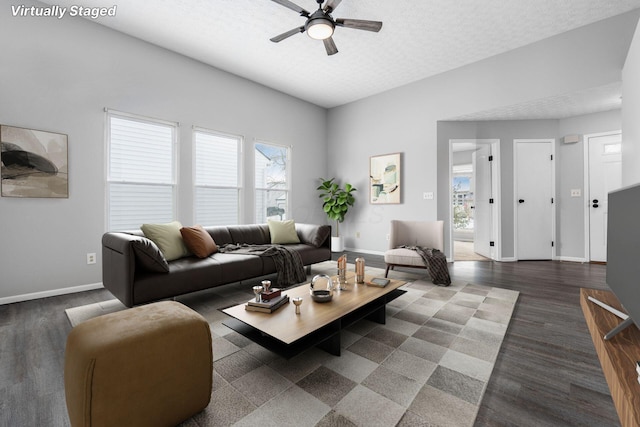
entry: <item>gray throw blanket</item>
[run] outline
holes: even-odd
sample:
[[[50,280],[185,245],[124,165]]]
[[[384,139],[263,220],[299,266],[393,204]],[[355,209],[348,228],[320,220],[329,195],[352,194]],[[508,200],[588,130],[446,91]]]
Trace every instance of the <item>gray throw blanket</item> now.
[[[219,247],[219,252],[226,253],[245,254],[271,257],[274,261],[277,273],[277,285],[282,288],[306,281],[306,275],[300,254],[295,250],[279,245],[261,245],[239,244],[229,244]]]
[[[434,284],[446,286],[450,285],[451,283],[448,267],[445,255],[439,249],[426,248],[419,246],[400,246],[403,248],[414,250],[420,255],[428,269]]]

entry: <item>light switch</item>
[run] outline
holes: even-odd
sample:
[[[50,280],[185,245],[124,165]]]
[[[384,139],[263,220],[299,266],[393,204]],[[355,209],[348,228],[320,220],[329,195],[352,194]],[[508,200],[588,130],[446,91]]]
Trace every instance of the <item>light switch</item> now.
[[[571,197],[581,197],[581,189],[571,189],[571,193],[570,191]]]
[[[427,200],[431,200],[434,199],[434,193],[432,192],[424,192],[423,195],[423,199]]]

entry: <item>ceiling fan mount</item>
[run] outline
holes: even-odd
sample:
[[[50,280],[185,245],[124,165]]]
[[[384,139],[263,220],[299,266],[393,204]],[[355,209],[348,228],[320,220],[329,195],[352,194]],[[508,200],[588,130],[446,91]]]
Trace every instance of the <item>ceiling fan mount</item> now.
[[[351,19],[334,19],[331,14],[343,0],[316,0],[319,6],[315,12],[311,13],[292,2],[288,0],[271,0],[298,13],[307,19],[304,25],[293,29],[270,39],[273,42],[279,42],[289,37],[299,33],[306,32],[308,36],[314,39],[322,40],[328,55],[332,55],[338,52],[337,48],[332,38],[336,26],[369,31],[378,32],[382,27],[382,22],[374,21]],[[321,6],[326,3],[324,7]]]

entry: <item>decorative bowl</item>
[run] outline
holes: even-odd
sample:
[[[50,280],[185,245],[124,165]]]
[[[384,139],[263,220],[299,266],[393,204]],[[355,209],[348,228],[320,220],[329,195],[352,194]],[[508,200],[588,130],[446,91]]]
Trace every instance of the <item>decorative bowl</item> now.
[[[332,292],[328,290],[312,290],[311,293],[311,297],[313,301],[321,303],[326,302],[328,302],[332,300]]]

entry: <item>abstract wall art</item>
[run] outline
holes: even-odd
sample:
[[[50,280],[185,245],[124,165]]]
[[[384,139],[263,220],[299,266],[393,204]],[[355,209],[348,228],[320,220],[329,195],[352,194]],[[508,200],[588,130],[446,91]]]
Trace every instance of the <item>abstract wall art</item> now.
[[[34,198],[68,198],[68,135],[3,125],[0,125],[1,195],[5,197]]]
[[[393,154],[389,154],[370,157],[370,204],[397,204],[401,203],[401,156],[399,152]]]

